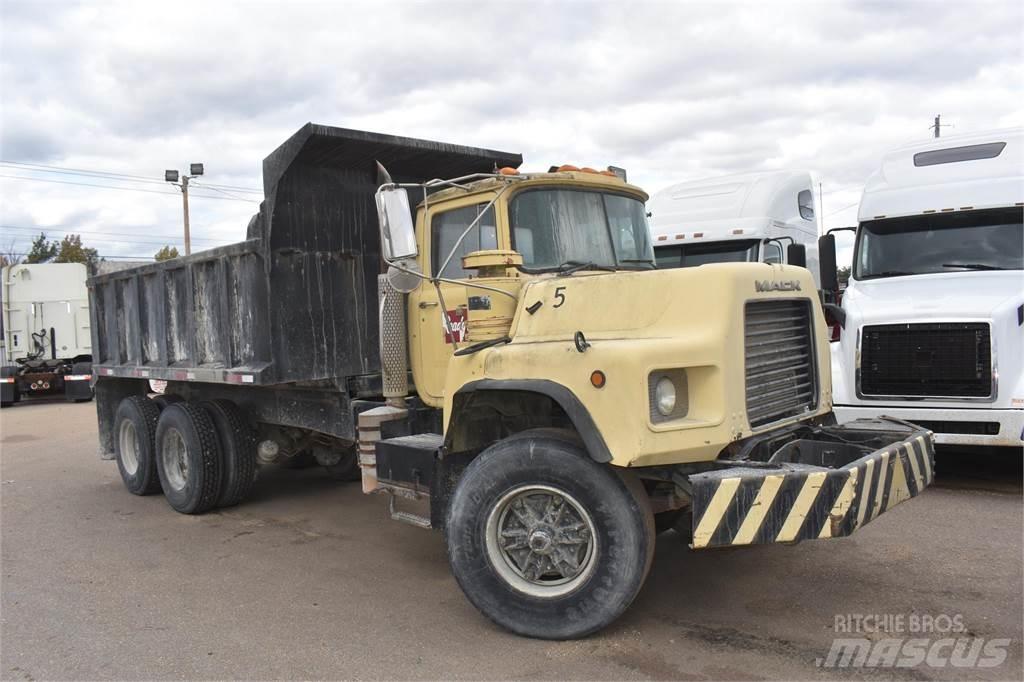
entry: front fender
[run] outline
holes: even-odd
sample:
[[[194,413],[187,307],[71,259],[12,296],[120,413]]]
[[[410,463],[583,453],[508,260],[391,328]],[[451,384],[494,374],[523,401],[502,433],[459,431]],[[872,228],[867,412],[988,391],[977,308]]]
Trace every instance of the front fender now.
[[[567,387],[554,381],[539,379],[512,379],[508,380],[482,379],[467,383],[456,392],[453,404],[459,404],[462,400],[482,391],[531,393],[546,396],[559,405],[573,424],[591,458],[600,463],[606,463],[612,461],[612,455],[600,431],[594,422],[590,414],[578,397]],[[446,433],[446,447],[450,437]]]

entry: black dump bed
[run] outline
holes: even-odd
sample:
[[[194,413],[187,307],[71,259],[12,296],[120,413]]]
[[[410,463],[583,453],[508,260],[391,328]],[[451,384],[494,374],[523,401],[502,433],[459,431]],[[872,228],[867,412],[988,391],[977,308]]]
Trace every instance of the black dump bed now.
[[[376,279],[382,265],[374,198],[377,182],[375,160],[383,163],[396,181],[417,181],[491,171],[497,166],[519,166],[523,158],[516,154],[311,124],[307,124],[263,161],[265,199],[250,222],[245,241],[167,261],[93,277],[89,281],[95,374],[100,375],[190,381],[266,384],[331,379],[379,372]]]

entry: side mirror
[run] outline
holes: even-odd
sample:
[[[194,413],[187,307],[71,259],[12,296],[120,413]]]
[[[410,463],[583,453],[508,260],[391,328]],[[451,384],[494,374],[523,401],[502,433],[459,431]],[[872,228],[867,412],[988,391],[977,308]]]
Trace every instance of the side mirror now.
[[[818,239],[818,253],[820,272],[820,281],[822,290],[834,292],[839,290],[836,256],[836,246],[834,234],[825,234]]]
[[[787,264],[806,268],[807,263],[806,256],[806,247],[802,244],[792,243],[787,246]]]
[[[405,188],[380,188],[376,194],[382,251],[385,260],[390,261],[416,257],[418,253],[412,215],[408,195]]]

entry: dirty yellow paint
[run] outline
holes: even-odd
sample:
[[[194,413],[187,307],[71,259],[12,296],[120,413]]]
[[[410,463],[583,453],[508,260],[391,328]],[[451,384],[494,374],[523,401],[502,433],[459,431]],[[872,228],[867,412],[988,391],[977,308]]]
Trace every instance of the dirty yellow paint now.
[[[862,490],[864,498],[858,501],[858,515],[857,526],[858,528],[865,523],[867,506],[865,502],[869,499],[872,482],[873,472],[875,465],[875,460],[871,459],[866,463],[864,484]]]
[[[693,547],[698,548],[707,546],[721,520],[732,501],[741,479],[737,478],[722,479],[705,512],[702,516],[694,532]]]
[[[776,538],[776,542],[787,542],[796,539],[797,534],[802,526],[808,512],[819,493],[826,476],[826,472],[815,472],[809,474],[791,508],[790,512]]]
[[[784,476],[778,475],[767,475],[752,504],[732,543],[736,545],[750,544],[754,539],[764,520],[784,480]]]
[[[886,478],[886,474],[889,470],[890,453],[886,450],[883,454],[879,463],[878,479],[875,485],[876,488],[871,512],[869,516],[868,521],[872,520],[877,517],[881,510],[882,501],[885,493]]]
[[[850,473],[829,513],[829,518],[823,525],[818,537],[823,539],[832,537],[832,530],[833,526],[842,523],[851,508],[853,500],[859,473],[858,468],[852,468]]]

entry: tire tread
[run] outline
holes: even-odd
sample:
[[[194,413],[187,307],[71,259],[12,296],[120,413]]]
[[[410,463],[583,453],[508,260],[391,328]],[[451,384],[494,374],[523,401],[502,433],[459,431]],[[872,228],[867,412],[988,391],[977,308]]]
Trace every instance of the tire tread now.
[[[230,401],[219,399],[201,403],[200,406],[209,413],[217,432],[223,457],[223,468],[222,483],[217,502],[217,507],[228,507],[236,505],[248,495],[254,483],[257,467],[255,435],[240,408]]]

